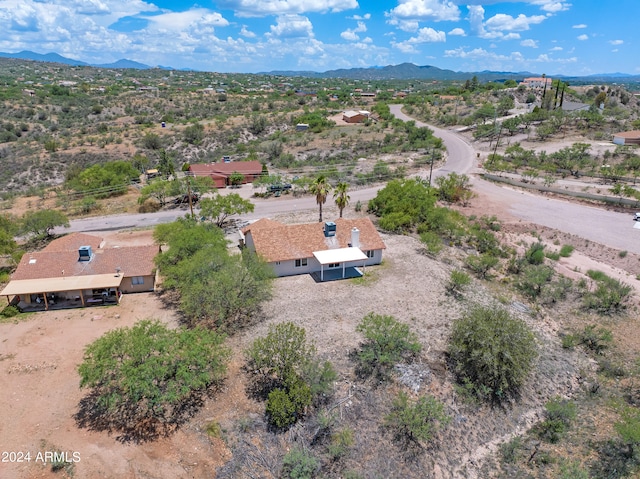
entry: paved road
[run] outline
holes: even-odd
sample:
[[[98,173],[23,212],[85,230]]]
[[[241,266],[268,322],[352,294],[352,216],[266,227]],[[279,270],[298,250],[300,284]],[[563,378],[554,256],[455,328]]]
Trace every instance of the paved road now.
[[[454,172],[467,174],[471,177],[474,190],[482,196],[490,197],[493,203],[508,205],[507,210],[509,214],[524,221],[549,227],[622,250],[640,254],[640,230],[633,229],[631,214],[609,211],[604,207],[593,207],[545,197],[497,185],[481,179],[473,174],[476,166],[476,151],[464,138],[452,131],[438,128],[416,121],[417,126],[427,126],[433,130],[436,136],[441,137],[448,151],[448,158],[445,164],[433,172],[434,177]],[[71,228],[58,231],[100,231],[151,226],[172,221],[185,214],[186,210],[176,209],[157,213],[116,215],[71,221]],[[281,213],[317,208],[314,197],[308,196],[297,198],[285,197],[265,199],[253,199],[255,206],[254,213],[244,216],[248,220],[274,216]],[[352,205],[359,200],[365,202],[374,197],[380,186],[350,191]],[[414,120],[401,112],[401,105],[390,105],[392,114],[405,121]],[[249,196],[252,188],[246,185],[239,193]]]

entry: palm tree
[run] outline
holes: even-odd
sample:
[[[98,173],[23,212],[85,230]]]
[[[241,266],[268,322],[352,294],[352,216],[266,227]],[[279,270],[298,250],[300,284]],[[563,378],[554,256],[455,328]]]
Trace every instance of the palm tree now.
[[[319,206],[319,222],[323,222],[322,213],[322,206],[326,201],[328,195],[331,189],[331,186],[324,175],[320,175],[312,183],[310,188],[310,192],[316,196],[316,201]]]
[[[350,197],[347,193],[348,185],[346,182],[339,182],[336,186],[335,191],[333,197],[334,197],[336,206],[339,208],[339,217],[342,218],[343,216],[343,211],[345,207],[349,204]]]

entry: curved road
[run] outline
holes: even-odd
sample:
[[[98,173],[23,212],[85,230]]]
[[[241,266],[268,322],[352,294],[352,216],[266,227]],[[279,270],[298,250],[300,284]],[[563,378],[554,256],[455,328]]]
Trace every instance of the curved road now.
[[[640,254],[640,230],[633,229],[633,221],[629,213],[619,213],[602,208],[583,205],[545,197],[496,185],[472,174],[475,167],[476,153],[472,146],[462,137],[451,131],[434,127],[408,117],[401,110],[402,105],[390,105],[391,112],[401,120],[408,121],[413,120],[419,128],[426,126],[433,130],[435,135],[442,139],[447,149],[448,155],[446,163],[440,168],[433,172],[434,177],[446,175],[452,172],[470,175],[474,189],[481,197],[489,197],[493,203],[508,205],[507,210],[509,214],[524,221],[549,227],[618,249]],[[99,231],[151,226],[172,221],[185,214],[186,210],[177,209],[155,213],[116,215],[102,217],[73,220],[69,229],[55,231],[61,233],[65,231]],[[307,196],[298,198],[255,199],[255,212],[244,217],[249,220],[272,216],[282,213],[316,208],[315,198]],[[363,202],[375,197],[380,186],[350,191],[352,204],[359,200]]]

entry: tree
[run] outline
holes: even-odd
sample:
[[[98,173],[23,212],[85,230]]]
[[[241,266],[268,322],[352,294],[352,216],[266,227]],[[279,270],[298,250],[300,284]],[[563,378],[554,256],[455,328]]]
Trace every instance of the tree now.
[[[120,328],[110,331],[88,346],[85,350],[82,364],[78,368],[81,388],[92,388],[92,393],[81,405],[81,411],[76,417],[83,426],[98,425],[108,429],[114,428],[123,431],[126,437],[132,439],[150,439],[162,432],[166,433],[186,419],[185,415],[196,399],[201,397],[212,386],[221,382],[226,373],[226,365],[231,355],[230,349],[224,346],[224,337],[215,332],[197,328],[173,330],[155,320],[143,320],[129,328]]]
[[[158,150],[162,147],[162,143],[161,138],[157,134],[149,132],[143,138],[142,142],[144,147],[148,149],[154,150]]]
[[[364,334],[365,340],[357,353],[360,372],[365,375],[374,374],[381,378],[386,377],[393,366],[400,361],[410,359],[421,351],[421,346],[415,333],[411,332],[408,325],[397,321],[393,316],[368,313],[357,326],[355,330]]]
[[[237,187],[242,184],[245,179],[245,176],[241,173],[234,171],[229,176],[229,181],[232,187]]]
[[[384,425],[393,432],[396,440],[417,446],[422,442],[429,442],[440,427],[447,425],[450,421],[450,417],[445,413],[443,404],[431,396],[422,396],[416,401],[410,401],[408,395],[401,390],[392,405],[390,413],[384,417]]]
[[[319,222],[323,222],[322,210],[322,206],[326,201],[328,195],[331,190],[331,187],[324,175],[319,175],[313,182],[310,187],[310,193],[315,195],[317,203],[319,207]]]
[[[512,317],[507,311],[499,307],[476,306],[460,319],[454,321],[449,346],[449,354],[459,379],[470,391],[481,399],[492,399],[498,401],[518,392],[532,368],[537,354],[534,335],[523,321]]]
[[[197,145],[201,143],[204,138],[204,127],[201,123],[196,123],[185,128],[184,133],[184,138],[186,142],[190,144]]]
[[[24,214],[21,219],[21,232],[27,234],[32,234],[36,237],[51,236],[51,232],[55,227],[62,226],[66,228],[70,227],[69,221],[66,215],[59,211],[55,210],[43,209],[44,210],[30,211]]]
[[[409,231],[417,225],[427,220],[429,213],[433,210],[436,200],[434,193],[427,186],[417,179],[406,179],[402,180],[393,180],[387,183],[368,204],[368,211],[380,217],[380,227],[389,231]]]
[[[157,179],[141,188],[138,203],[141,204],[145,203],[149,198],[153,198],[157,200],[161,207],[165,205],[168,197],[176,195],[179,187],[176,180],[171,180]]]
[[[339,209],[339,217],[342,218],[343,216],[343,211],[349,203],[350,197],[347,193],[348,188],[348,184],[345,182],[339,182],[336,187],[333,197],[334,196],[335,201],[336,205]]]
[[[205,198],[200,203],[200,210],[202,217],[212,221],[221,228],[228,217],[235,214],[242,214],[254,211],[254,204],[235,193],[224,195],[216,193],[213,198]]]
[[[159,159],[157,168],[159,173],[166,179],[175,174],[175,167],[173,159],[169,153],[165,149],[161,149],[159,153]]]

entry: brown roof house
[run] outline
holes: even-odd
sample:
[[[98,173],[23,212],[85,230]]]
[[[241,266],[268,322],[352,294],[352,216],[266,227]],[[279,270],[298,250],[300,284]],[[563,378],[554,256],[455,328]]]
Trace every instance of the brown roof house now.
[[[619,145],[640,145],[640,130],[634,130],[636,131],[631,131],[616,133],[613,138],[613,143]]]
[[[342,118],[344,122],[351,123],[359,123],[363,122],[369,118],[371,112],[364,110],[355,111],[353,110],[349,110],[344,112]]]
[[[53,241],[40,252],[24,253],[10,281],[0,294],[7,297],[8,301],[26,310],[58,309],[99,304],[118,304],[122,293],[145,292],[154,291],[156,283],[156,270],[154,259],[160,248],[156,245],[103,248],[102,238],[80,233],[74,233]]]
[[[242,174],[244,177],[243,183],[252,183],[257,177],[261,176],[263,167],[261,162],[257,161],[239,161],[235,162],[231,161],[223,161],[218,163],[198,164],[193,164],[189,166],[189,170],[193,176],[199,177],[204,176],[208,176],[212,178],[217,188],[223,188],[230,185],[229,176],[235,172]]]
[[[255,252],[272,266],[277,277],[303,274],[311,274],[317,281],[323,281],[363,276],[365,266],[380,264],[382,260],[382,252],[386,247],[370,218],[348,219],[339,218],[334,222],[303,224],[284,224],[268,219],[261,219],[242,229],[241,245]]]

